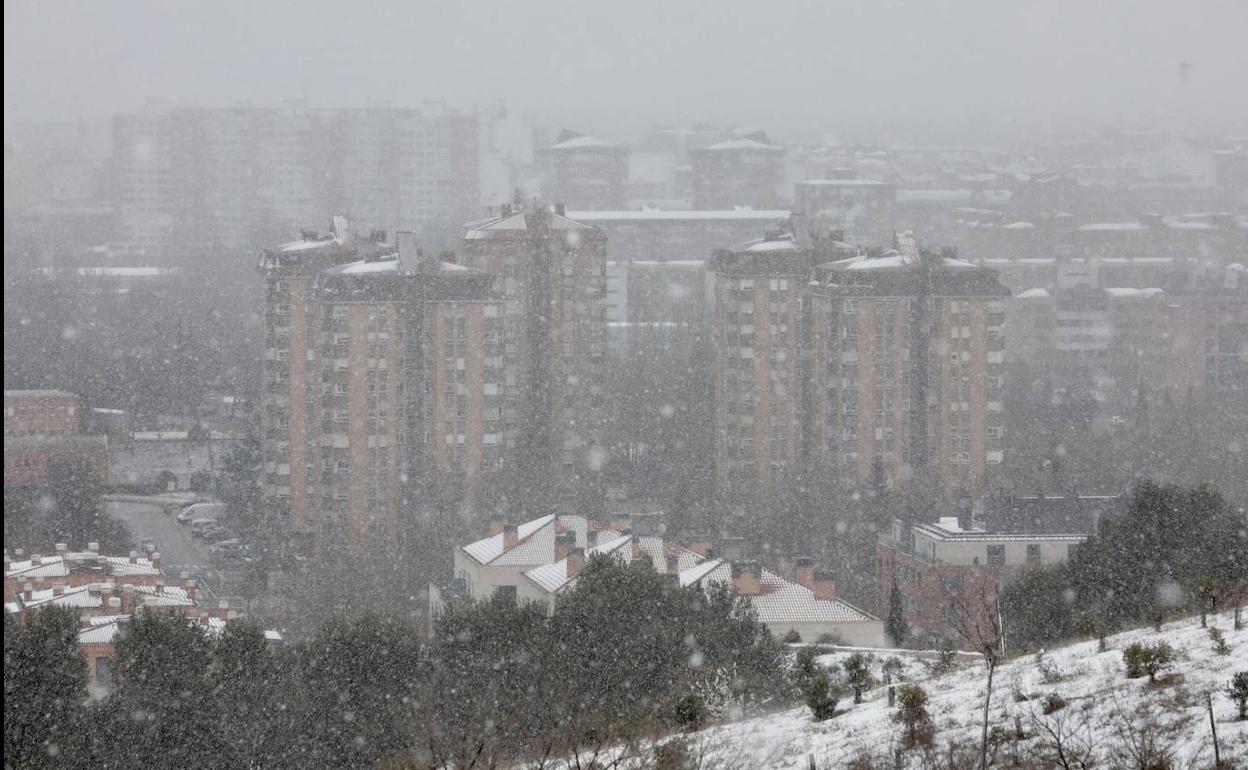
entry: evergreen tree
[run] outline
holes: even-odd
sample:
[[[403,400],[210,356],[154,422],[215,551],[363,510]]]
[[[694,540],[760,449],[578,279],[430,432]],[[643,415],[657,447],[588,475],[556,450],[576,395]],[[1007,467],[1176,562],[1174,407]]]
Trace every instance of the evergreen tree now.
[[[340,768],[371,767],[386,756],[407,751],[413,705],[418,695],[416,675],[422,665],[421,633],[411,624],[395,618],[369,614],[351,621],[331,620],[317,635],[296,649],[301,665],[299,672],[308,694],[302,704],[312,739],[309,749],[309,763]]]
[[[863,653],[855,652],[843,664],[846,676],[846,683],[853,692],[855,705],[862,703],[862,696],[865,691],[876,685],[876,679],[870,669],[869,660]]]
[[[909,627],[905,620],[901,594],[894,577],[889,594],[889,605],[885,628],[888,637],[896,647],[904,647],[909,637]]]
[[[52,607],[33,614],[20,629],[16,620],[6,611],[4,618],[4,759],[6,768],[28,768],[61,767],[78,752],[78,740],[83,722],[81,705],[86,698],[87,665],[77,647],[78,615],[70,610]]]
[[[220,730],[220,721],[209,678],[212,646],[202,626],[178,614],[147,611],[135,615],[117,639],[114,660],[114,688],[108,704],[112,725],[108,731],[111,741],[133,766],[146,768],[225,767],[226,754]]]

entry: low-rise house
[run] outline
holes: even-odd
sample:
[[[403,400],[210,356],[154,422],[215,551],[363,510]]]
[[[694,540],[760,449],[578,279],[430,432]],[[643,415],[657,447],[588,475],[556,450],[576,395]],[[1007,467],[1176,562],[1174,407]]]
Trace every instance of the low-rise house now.
[[[1087,533],[1009,532],[991,532],[972,522],[959,522],[958,517],[941,517],[937,523],[918,523],[908,527],[897,519],[889,532],[882,534],[877,549],[881,615],[887,614],[893,589],[898,591],[905,621],[918,642],[934,648],[941,639],[975,643],[979,640],[961,638],[959,627],[972,627],[977,617],[966,617],[967,613],[978,616],[991,611],[999,586],[1017,571],[1064,562],[1088,537]],[[981,627],[991,618],[978,617]]]
[[[586,562],[595,557],[611,558],[626,564],[642,563],[683,586],[698,586],[709,590],[714,583],[726,584],[738,595],[749,599],[759,618],[773,634],[783,637],[795,631],[805,642],[834,637],[856,646],[883,646],[884,628],[881,620],[836,597],[834,577],[814,567],[813,560],[800,559],[793,580],[763,568],[756,562],[738,558],[739,546],[726,548],[727,558],[715,557],[709,543],[677,544],[663,538],[661,514],[623,515],[609,522],[592,521],[586,517],[551,515],[513,526],[495,517],[486,537],[455,550],[453,579],[444,587],[430,586],[431,619],[449,602],[459,597],[487,600],[498,594],[523,602],[539,602],[552,612],[559,597],[573,589]]]

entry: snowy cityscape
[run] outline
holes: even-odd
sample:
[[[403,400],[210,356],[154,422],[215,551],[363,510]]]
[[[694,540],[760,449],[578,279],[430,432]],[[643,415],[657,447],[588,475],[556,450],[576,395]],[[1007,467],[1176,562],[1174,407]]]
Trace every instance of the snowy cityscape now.
[[[399,4],[17,0],[5,3],[4,406],[5,768],[306,768],[586,770],[989,770],[1225,770],[1248,767],[1248,98],[1248,4],[1212,1],[1201,12],[1161,2],[786,2],[700,8],[661,3]]]

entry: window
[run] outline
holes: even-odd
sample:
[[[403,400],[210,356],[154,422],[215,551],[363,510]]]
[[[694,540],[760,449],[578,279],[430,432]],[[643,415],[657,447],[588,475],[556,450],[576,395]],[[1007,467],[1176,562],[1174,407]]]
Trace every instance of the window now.
[[[957,596],[961,594],[964,586],[964,581],[962,576],[942,576],[940,580],[942,593],[947,596]]]
[[[987,545],[987,564],[1001,566],[1005,564],[1005,545]]]
[[[1041,564],[1041,548],[1039,544],[1027,544],[1026,564],[1033,566],[1037,566]]]

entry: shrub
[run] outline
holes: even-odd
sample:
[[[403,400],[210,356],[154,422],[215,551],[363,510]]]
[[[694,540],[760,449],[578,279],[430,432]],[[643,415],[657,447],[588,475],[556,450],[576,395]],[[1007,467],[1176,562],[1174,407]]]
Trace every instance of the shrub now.
[[[678,728],[685,731],[696,731],[705,726],[711,715],[710,710],[705,701],[701,696],[695,693],[691,693],[678,700],[673,709],[673,721]]]
[[[1138,678],[1147,674],[1151,682],[1156,682],[1156,675],[1172,664],[1175,658],[1174,650],[1167,642],[1159,642],[1151,644],[1136,642],[1128,646],[1124,651],[1123,656],[1128,678]]]
[[[677,738],[656,746],[654,750],[654,770],[692,770],[695,765],[694,759],[688,745],[685,740]]]
[[[931,738],[930,717],[927,711],[928,695],[923,688],[915,684],[905,684],[899,688],[897,696],[897,709],[893,716],[894,720],[906,727],[906,746],[912,746],[929,743]]]
[[[851,655],[843,664],[846,676],[846,682],[853,692],[855,704],[862,703],[862,693],[875,686],[877,680],[871,672],[868,657],[860,652]]]
[[[955,667],[957,659],[957,649],[949,639],[942,639],[940,645],[937,649],[937,659],[931,666],[932,671],[938,675],[946,673],[950,671]]]
[[[211,473],[205,470],[200,470],[191,474],[189,482],[189,487],[191,491],[198,492],[210,492],[215,484],[215,480]]]
[[[817,642],[824,645],[842,646],[846,645],[844,640],[838,633],[824,633],[818,637]]]
[[[804,691],[821,669],[816,661],[817,653],[815,649],[810,647],[805,647],[798,650],[790,674],[793,683],[799,691]]]
[[[1213,645],[1214,652],[1219,655],[1228,655],[1231,649],[1225,638],[1223,633],[1218,627],[1209,627],[1208,634]]]
[[[1240,671],[1235,674],[1227,688],[1227,694],[1235,703],[1237,707],[1239,720],[1243,720],[1248,719],[1248,671]]]
[[[791,629],[782,637],[781,641],[786,644],[793,644],[800,643],[802,640],[800,635],[795,629]]]
[[[1047,716],[1067,707],[1067,701],[1055,692],[1050,692],[1041,699],[1041,709],[1043,714]]]
[[[817,721],[823,721],[835,716],[837,703],[841,694],[839,685],[832,682],[826,671],[818,671],[804,689],[803,694],[806,705],[811,709],[813,718]]]

